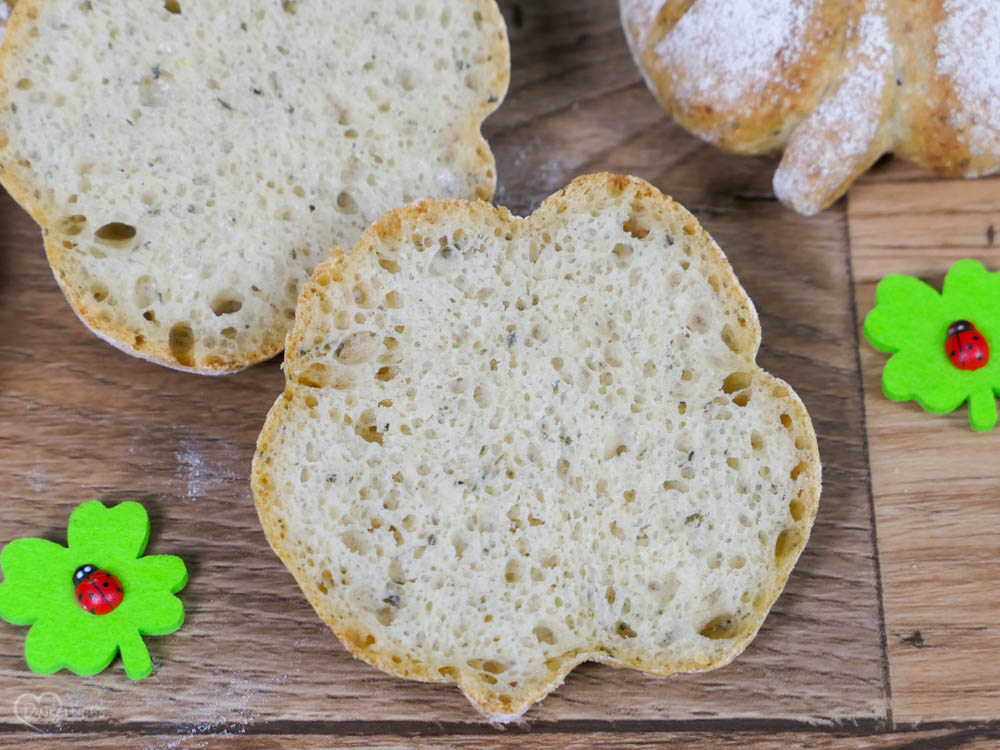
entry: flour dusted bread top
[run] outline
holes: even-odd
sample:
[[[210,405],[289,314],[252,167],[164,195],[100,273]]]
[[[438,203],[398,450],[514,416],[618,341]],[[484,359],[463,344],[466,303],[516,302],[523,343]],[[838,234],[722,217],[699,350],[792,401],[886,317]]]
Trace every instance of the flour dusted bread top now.
[[[1000,169],[1000,4],[994,0],[923,0],[904,4],[881,0],[620,0],[623,24],[633,55],[652,91],[677,120],[689,130],[727,150],[742,153],[785,152],[773,183],[777,197],[802,213],[813,214],[831,204],[851,183],[884,153],[893,152],[944,175],[978,176]]]
[[[137,5],[123,0],[19,0],[0,51],[0,181],[43,227],[50,264],[75,311],[96,332],[124,350],[175,367],[203,372],[229,372],[280,352],[293,318],[298,287],[334,245],[352,246],[367,225],[389,208],[423,197],[490,198],[495,182],[493,157],[478,130],[484,117],[498,106],[508,82],[509,57],[504,23],[493,0],[381,0],[370,2],[347,0],[175,0]]]
[[[390,212],[368,229],[354,249],[321,263],[301,294],[285,361],[286,389],[269,414],[253,465],[253,491],[266,535],[317,611],[355,655],[393,674],[426,681],[456,682],[479,709],[496,721],[511,720],[556,687],[575,665],[591,659],[660,675],[721,667],[746,647],[777,597],[808,537],[819,499],[820,467],[811,421],[792,389],[754,364],[760,334],[756,314],[719,248],[686,210],[641,180],[603,174],[579,178],[524,220],[484,203],[426,202]]]
[[[1,44],[6,28],[6,26],[14,0],[0,0],[0,42]]]

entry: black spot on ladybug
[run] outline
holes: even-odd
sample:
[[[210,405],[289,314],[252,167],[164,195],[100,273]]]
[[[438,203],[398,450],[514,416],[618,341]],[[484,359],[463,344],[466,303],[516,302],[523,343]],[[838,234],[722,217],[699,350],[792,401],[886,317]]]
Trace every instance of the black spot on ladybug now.
[[[952,323],[948,328],[945,343],[945,352],[953,366],[961,370],[975,370],[988,365],[990,353],[987,340],[974,324],[966,320],[959,320]]]
[[[82,594],[77,594],[78,601],[82,601]]]
[[[103,585],[106,589],[110,585],[108,581],[104,581],[103,584]]]

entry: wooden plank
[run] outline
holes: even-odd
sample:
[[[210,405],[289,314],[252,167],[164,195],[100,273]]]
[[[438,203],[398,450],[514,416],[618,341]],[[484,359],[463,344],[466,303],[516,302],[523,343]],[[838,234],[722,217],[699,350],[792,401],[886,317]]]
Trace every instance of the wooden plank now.
[[[880,379],[886,356],[861,343],[873,494],[876,510],[891,677],[894,717],[900,721],[995,718],[1000,708],[1000,672],[986,655],[1000,650],[1000,599],[996,594],[996,582],[1000,576],[1000,503],[1000,472],[993,458],[1000,449],[1000,432],[976,434],[969,429],[965,407],[948,416],[927,415],[916,405],[889,402],[881,393]],[[873,306],[876,281],[891,272],[919,276],[938,287],[952,262],[966,256],[980,259],[992,269],[1000,269],[1000,248],[990,227],[1000,227],[1000,179],[974,181],[935,181],[899,183],[893,180],[866,180],[851,193],[849,216],[859,322]]]
[[[29,743],[33,750],[64,750],[68,748],[87,748],[91,750],[118,750],[122,748],[141,748],[145,750],[226,750],[249,747],[259,750],[319,750],[323,748],[338,748],[344,750],[428,750],[445,746],[459,750],[518,750],[529,746],[534,750],[649,750],[667,747],[676,750],[711,748],[722,750],[786,750],[790,748],[807,748],[811,750],[890,750],[944,748],[951,750],[995,750],[1000,734],[995,727],[952,728],[882,734],[801,732],[599,732],[589,733],[559,732],[532,733],[529,739],[524,733],[490,729],[483,735],[429,735],[403,736],[378,733],[347,736],[330,734],[206,735],[193,732],[186,734],[60,734],[45,738],[35,734],[19,734],[0,737],[0,749],[25,747]]]
[[[23,693],[53,692],[97,727],[143,723],[259,728],[290,721],[479,721],[455,688],[398,681],[350,658],[312,612],[262,538],[248,487],[249,464],[262,417],[283,386],[276,361],[229,378],[210,380],[165,370],[120,354],[95,339],[74,318],[47,270],[36,229],[4,195],[0,202],[0,459],[8,510],[0,518],[0,541],[31,535],[61,539],[70,509],[80,500],[98,496],[107,502],[138,498],[149,508],[154,523],[150,552],[182,555],[192,572],[183,597],[189,618],[176,635],[149,640],[157,671],[144,682],[129,683],[117,667],[87,680],[64,674],[42,677],[26,672],[22,655],[24,629],[0,626],[0,705],[11,705]],[[710,674],[663,680],[591,664],[576,671],[562,688],[529,714],[528,722],[762,718],[842,724],[883,721],[888,714],[864,451],[847,260],[844,204],[814,219],[800,218],[774,202],[769,187],[774,160],[737,158],[716,152],[672,125],[642,86],[621,39],[615,3],[587,0],[568,11],[562,3],[504,4],[511,26],[515,71],[510,100],[486,128],[499,158],[500,198],[524,212],[580,172],[603,169],[632,172],[651,180],[692,208],[722,245],[761,312],[765,335],[760,361],[796,386],[812,413],[820,438],[826,490],[814,536],[784,594],[754,644],[731,667]]]

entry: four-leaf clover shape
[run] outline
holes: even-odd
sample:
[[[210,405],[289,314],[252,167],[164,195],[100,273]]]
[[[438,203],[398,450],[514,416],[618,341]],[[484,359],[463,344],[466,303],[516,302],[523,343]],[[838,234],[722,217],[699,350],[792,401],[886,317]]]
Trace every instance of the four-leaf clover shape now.
[[[5,578],[0,586],[0,617],[13,624],[31,626],[25,642],[25,656],[30,670],[47,675],[64,668],[85,677],[105,670],[120,650],[125,671],[132,680],[146,678],[152,671],[152,663],[142,635],[166,635],[177,630],[185,620],[182,602],[174,594],[184,588],[188,573],[181,558],[164,555],[142,557],[149,535],[149,520],[143,505],[127,501],[109,509],[97,500],[80,504],[71,515],[68,527],[68,547],[39,538],[23,538],[8,543],[0,554],[0,567]],[[85,564],[110,573],[121,582],[124,592],[121,603],[105,615],[91,614],[82,607],[75,593],[74,573]]]
[[[970,424],[974,430],[989,431],[995,426],[998,416],[996,396],[1000,394],[1000,353],[996,352],[986,365],[976,370],[960,370],[948,358],[945,348],[948,327],[959,321],[970,321],[987,341],[995,347],[1000,347],[1000,273],[990,273],[976,260],[963,260],[956,263],[946,275],[941,293],[919,279],[903,275],[889,275],[879,283],[876,292],[876,306],[865,319],[864,334],[874,348],[892,354],[883,371],[882,384],[885,395],[895,401],[915,400],[926,410],[933,413],[949,413],[968,401]]]

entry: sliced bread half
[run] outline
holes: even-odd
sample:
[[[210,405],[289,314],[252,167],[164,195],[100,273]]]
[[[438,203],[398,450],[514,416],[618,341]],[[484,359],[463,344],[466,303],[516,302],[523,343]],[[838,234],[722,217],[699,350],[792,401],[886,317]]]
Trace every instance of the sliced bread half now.
[[[818,504],[821,468],[811,420],[792,388],[754,363],[761,336],[757,315],[719,247],[685,209],[640,179],[601,174],[579,178],[524,220],[483,202],[426,202],[390,212],[367,230],[351,253],[335,252],[303,287],[286,355],[286,388],[273,407],[257,443],[252,488],[266,536],[317,611],[353,654],[389,673],[423,681],[454,682],[491,720],[510,721],[556,687],[573,667],[589,659],[660,675],[718,668],[733,659],[753,639],[807,541]]]
[[[291,325],[299,286],[334,245],[352,246],[368,224],[390,208],[423,197],[491,198],[495,183],[493,158],[479,127],[505,94],[510,68],[505,24],[493,0],[378,0],[291,0],[262,3],[251,0],[164,0],[139,6],[125,0],[19,0],[0,50],[0,182],[43,228],[46,251],[58,281],[76,313],[95,333],[126,351],[177,368],[207,373],[229,372],[277,354]]]

